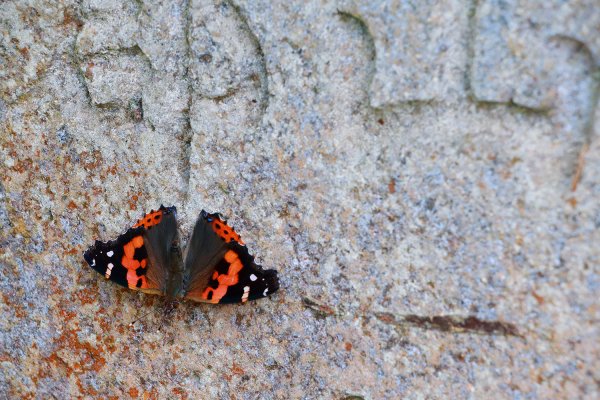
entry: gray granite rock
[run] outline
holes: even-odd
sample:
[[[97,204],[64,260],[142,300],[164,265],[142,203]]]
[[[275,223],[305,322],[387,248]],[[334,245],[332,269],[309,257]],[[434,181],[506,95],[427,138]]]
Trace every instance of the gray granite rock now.
[[[555,88],[557,82],[561,82],[572,64],[582,62],[560,47],[574,47],[583,52],[588,59],[583,61],[593,66],[600,65],[600,40],[597,33],[600,29],[600,18],[597,1],[583,1],[573,2],[554,1],[546,2],[506,1],[485,1],[478,4],[474,18],[474,36],[472,74],[471,74],[473,94],[479,101],[510,102],[533,109],[551,109],[555,104],[556,93]]]
[[[428,101],[464,97],[464,78],[467,61],[469,33],[469,3],[460,0],[446,1],[428,1],[420,2],[400,0],[359,1],[348,0],[340,2],[339,10],[352,16],[365,24],[375,48],[375,72],[372,78],[370,90],[371,106],[378,108],[410,101]]]
[[[0,9],[0,323],[0,393],[7,398],[353,398],[597,398],[600,364],[598,291],[600,287],[600,127],[598,39],[600,11],[592,2],[411,2],[405,1],[213,2],[204,0],[147,2],[96,1],[44,3],[33,1],[7,1]],[[281,290],[269,299],[237,307],[181,303],[173,314],[165,316],[163,299],[117,287],[86,266],[81,254],[95,239],[112,240],[146,211],[161,204],[178,206],[182,237],[186,239],[201,208],[226,214],[260,264],[280,270]]]

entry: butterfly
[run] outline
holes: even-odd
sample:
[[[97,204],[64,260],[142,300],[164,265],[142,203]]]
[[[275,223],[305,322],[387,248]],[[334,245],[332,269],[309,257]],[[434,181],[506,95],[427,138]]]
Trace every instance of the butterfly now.
[[[175,206],[165,208],[162,204],[158,210],[147,213],[123,234],[113,241],[105,242],[97,241],[84,254],[84,259],[95,270],[110,280],[130,289],[139,290],[145,293],[162,295],[174,300],[183,299],[215,304],[232,303],[241,303],[266,297],[277,291],[279,287],[277,271],[272,269],[266,270],[255,263],[241,238],[219,213],[212,214],[202,210],[198,218],[188,244],[184,252],[181,252]]]

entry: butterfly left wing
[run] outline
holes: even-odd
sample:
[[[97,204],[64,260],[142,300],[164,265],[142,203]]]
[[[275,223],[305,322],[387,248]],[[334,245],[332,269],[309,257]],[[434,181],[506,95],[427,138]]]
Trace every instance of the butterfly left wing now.
[[[196,301],[216,304],[231,303],[243,303],[247,301],[266,297],[279,289],[277,270],[265,270],[254,262],[254,258],[249,254],[241,239],[219,214],[209,214],[203,210],[198,219],[184,255],[184,297]]]
[[[165,294],[167,283],[167,273],[166,269],[171,261],[169,247],[172,241],[178,241],[177,228],[175,217],[175,207],[166,208],[162,206],[157,211],[153,210],[140,219],[135,225],[113,241],[105,242],[97,241],[84,253],[84,257],[88,264],[107,279],[127,288],[154,294]]]

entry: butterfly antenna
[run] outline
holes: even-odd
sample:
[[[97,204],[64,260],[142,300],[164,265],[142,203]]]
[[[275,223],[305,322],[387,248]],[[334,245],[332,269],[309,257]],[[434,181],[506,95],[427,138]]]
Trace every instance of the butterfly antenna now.
[[[153,311],[148,311],[148,312],[141,316],[136,319],[128,324],[129,327],[133,327],[135,323],[144,318],[152,312]]]

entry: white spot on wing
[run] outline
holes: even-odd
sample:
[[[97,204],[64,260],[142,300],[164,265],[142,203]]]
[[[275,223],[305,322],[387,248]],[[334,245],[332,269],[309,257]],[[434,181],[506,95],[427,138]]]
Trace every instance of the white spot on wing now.
[[[93,259],[91,265],[92,267],[95,266],[95,259]]]
[[[250,288],[249,286],[245,286],[243,290],[244,290],[244,292],[242,296],[242,303],[246,302],[248,299]]]
[[[105,276],[107,280],[108,279],[110,278],[113,266],[113,264],[111,263],[109,263],[105,272]]]
[[[257,279],[256,275],[252,274],[250,276],[250,280],[252,281],[256,281]]]
[[[267,297],[265,296],[267,296],[268,288],[266,288],[263,293],[263,296]]]
[[[108,252],[105,254],[109,257],[112,257],[114,253],[112,250]]]
[[[115,266],[111,263],[109,263],[107,267],[108,267],[108,270],[113,270],[111,269]]]

